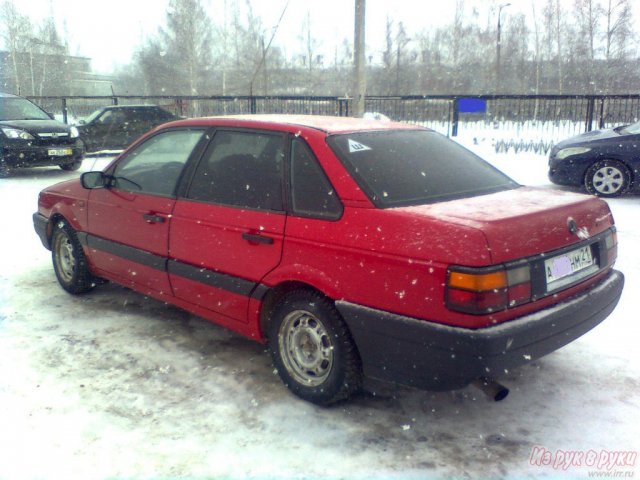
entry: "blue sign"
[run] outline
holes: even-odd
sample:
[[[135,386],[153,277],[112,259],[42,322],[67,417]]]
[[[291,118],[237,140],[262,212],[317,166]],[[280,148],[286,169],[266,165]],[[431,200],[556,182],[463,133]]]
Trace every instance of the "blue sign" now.
[[[457,104],[459,114],[460,113],[486,113],[486,100],[478,98],[459,98]]]

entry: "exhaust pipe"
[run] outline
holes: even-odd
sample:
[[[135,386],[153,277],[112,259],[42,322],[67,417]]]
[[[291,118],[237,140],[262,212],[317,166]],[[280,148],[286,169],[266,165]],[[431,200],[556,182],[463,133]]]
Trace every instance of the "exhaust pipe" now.
[[[503,385],[491,379],[482,377],[473,381],[473,382],[470,384],[479,389],[492,400],[497,402],[502,400],[507,397],[509,393],[509,389]]]

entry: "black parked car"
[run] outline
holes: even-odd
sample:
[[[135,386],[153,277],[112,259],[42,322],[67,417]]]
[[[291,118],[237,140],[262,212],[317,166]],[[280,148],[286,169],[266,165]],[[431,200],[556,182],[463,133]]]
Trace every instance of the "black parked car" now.
[[[0,93],[0,176],[6,177],[12,168],[17,167],[58,166],[64,170],[77,170],[81,165],[84,154],[84,149],[79,137],[78,129],[55,120],[52,116],[30,101],[22,97],[8,94]]]
[[[128,146],[134,140],[151,129],[161,124],[181,118],[169,112],[158,106],[150,105],[129,105],[127,106],[111,106],[102,108],[92,113],[85,121],[81,120],[78,126],[82,140],[85,144],[87,151],[92,152],[104,150],[121,150]]]
[[[588,132],[563,141],[554,146],[550,154],[549,163],[549,179],[554,183],[561,185],[584,186],[589,193],[605,197],[613,197],[621,195],[631,190],[637,190],[639,185],[638,178],[638,173],[640,166],[640,122],[634,124],[608,129]]]

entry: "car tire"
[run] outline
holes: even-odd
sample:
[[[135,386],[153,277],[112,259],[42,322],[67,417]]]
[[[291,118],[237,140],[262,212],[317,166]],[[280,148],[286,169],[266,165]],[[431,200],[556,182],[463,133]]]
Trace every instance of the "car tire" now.
[[[348,398],[362,388],[362,371],[360,357],[346,325],[331,300],[312,290],[296,290],[285,295],[275,307],[268,328],[268,342],[272,357],[278,373],[284,384],[298,397],[318,405],[328,405]]]
[[[59,165],[61,169],[67,171],[76,171],[81,167],[83,159],[79,159],[71,163]]]
[[[89,146],[91,146],[87,143],[86,139],[80,139],[79,142],[81,145],[81,146],[83,153],[83,157],[88,154],[90,153],[90,149]],[[92,152],[93,150],[93,149],[91,150]]]
[[[10,168],[4,161],[0,160],[0,178],[7,178],[10,174]]]
[[[595,163],[589,167],[585,175],[584,184],[587,191],[591,194],[603,197],[616,197],[626,193],[630,186],[631,180],[631,174],[629,170],[623,163],[616,160],[604,160]]]
[[[72,294],[79,294],[87,292],[96,286],[94,280],[89,270],[85,255],[76,233],[63,219],[55,223],[51,242],[52,258],[55,273],[59,283],[66,291]]]

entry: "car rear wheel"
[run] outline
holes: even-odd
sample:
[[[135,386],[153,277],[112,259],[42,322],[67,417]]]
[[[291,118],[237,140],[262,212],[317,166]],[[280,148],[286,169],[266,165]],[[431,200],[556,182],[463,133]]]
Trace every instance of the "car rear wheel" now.
[[[631,180],[631,174],[628,168],[621,162],[614,160],[604,160],[595,163],[587,170],[584,183],[588,192],[592,194],[604,197],[616,197],[622,195],[628,190]]]
[[[81,245],[74,230],[63,220],[57,222],[54,228],[51,245],[52,247],[52,257],[55,274],[61,286],[68,292],[74,294],[84,293],[92,289],[95,285],[93,278],[88,268],[87,262]]]
[[[298,397],[316,404],[325,405],[346,399],[360,389],[362,379],[360,358],[350,334],[338,311],[330,300],[318,293],[310,290],[297,290],[288,294],[279,302],[274,310],[268,329],[268,342],[275,366],[284,384]]]

